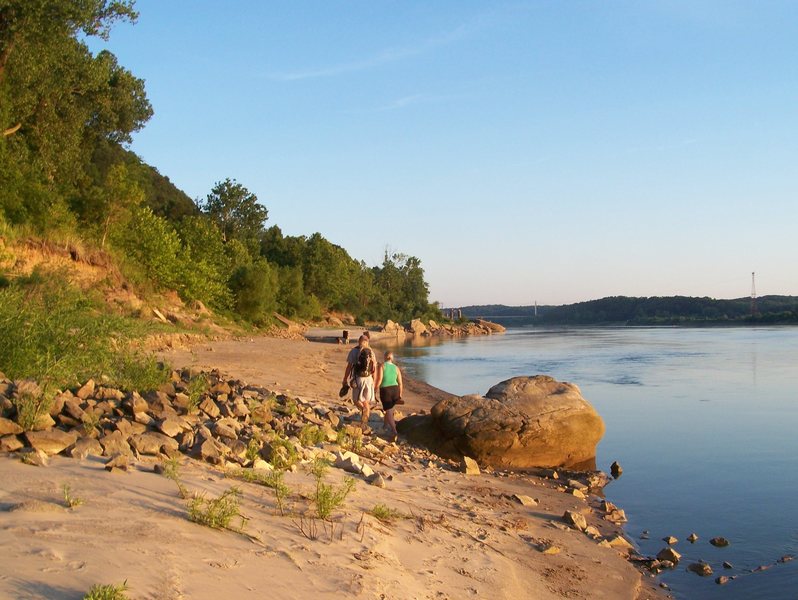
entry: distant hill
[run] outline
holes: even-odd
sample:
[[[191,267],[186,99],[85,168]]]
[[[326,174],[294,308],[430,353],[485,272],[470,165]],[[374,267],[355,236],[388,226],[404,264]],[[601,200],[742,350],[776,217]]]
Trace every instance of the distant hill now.
[[[581,325],[614,324],[643,325],[737,324],[798,323],[798,296],[786,296],[772,295],[757,298],[757,315],[753,318],[750,313],[750,298],[724,299],[679,296],[659,297],[636,297],[616,296],[561,306],[543,305],[536,308],[532,306],[482,305],[462,307],[464,316],[485,318],[506,325],[544,324]]]

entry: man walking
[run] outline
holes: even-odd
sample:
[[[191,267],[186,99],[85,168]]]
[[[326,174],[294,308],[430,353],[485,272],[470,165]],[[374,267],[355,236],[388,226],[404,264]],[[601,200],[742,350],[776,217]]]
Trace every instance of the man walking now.
[[[376,358],[373,351],[369,346],[369,338],[362,334],[358,339],[358,345],[349,352],[347,358],[347,364],[343,379],[342,386],[351,383],[353,395],[353,401],[361,412],[361,427],[364,433],[369,433],[368,421],[370,414],[370,405],[375,399],[374,376],[376,369]]]

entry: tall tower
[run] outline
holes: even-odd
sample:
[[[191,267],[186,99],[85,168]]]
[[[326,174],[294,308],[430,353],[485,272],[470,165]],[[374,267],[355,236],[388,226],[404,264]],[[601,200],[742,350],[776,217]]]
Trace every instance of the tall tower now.
[[[756,316],[757,312],[757,299],[755,283],[755,272],[751,272],[752,277],[751,296],[750,305],[751,315],[752,317]]]

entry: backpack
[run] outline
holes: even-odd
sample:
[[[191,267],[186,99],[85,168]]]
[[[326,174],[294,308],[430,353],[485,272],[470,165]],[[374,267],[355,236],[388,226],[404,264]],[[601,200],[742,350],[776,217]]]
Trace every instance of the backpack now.
[[[374,362],[373,353],[370,348],[363,348],[361,349],[354,367],[355,374],[358,376],[363,377],[370,375],[374,369]]]

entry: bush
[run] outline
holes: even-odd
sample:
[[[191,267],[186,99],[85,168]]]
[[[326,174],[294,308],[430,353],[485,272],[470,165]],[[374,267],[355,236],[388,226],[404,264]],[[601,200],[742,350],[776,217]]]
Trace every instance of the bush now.
[[[83,600],[125,600],[129,597],[124,592],[128,589],[126,581],[121,584],[116,585],[110,584],[103,585],[99,584],[92,586],[87,594],[83,598]]]
[[[272,313],[277,309],[277,290],[278,286],[276,273],[266,260],[259,260],[251,264],[240,267],[233,273],[230,282],[230,287],[235,299],[234,304],[236,312],[241,316],[257,325],[262,325],[267,323]]]
[[[218,529],[230,529],[233,518],[240,517],[242,529],[244,520],[240,513],[238,498],[241,494],[238,488],[232,487],[216,498],[207,499],[204,494],[195,495],[188,503],[189,519],[194,522]]]

